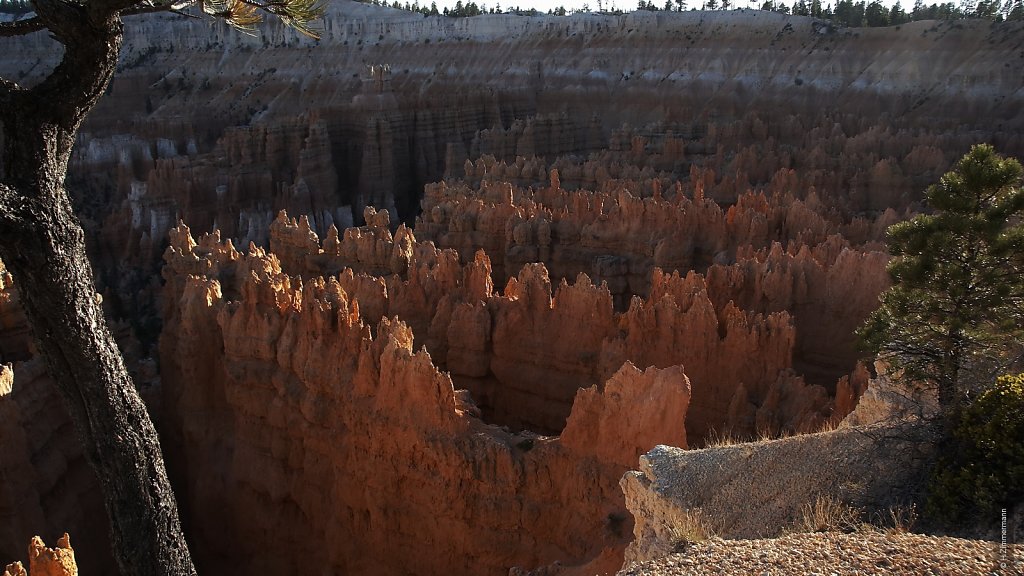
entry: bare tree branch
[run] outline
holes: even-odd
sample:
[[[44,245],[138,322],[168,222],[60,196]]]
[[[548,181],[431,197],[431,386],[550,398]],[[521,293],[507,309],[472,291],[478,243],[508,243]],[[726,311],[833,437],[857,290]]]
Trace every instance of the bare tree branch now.
[[[36,17],[40,22],[42,26],[48,29],[56,40],[66,45],[68,39],[72,37],[77,27],[86,22],[89,14],[84,6],[60,0],[34,0],[33,5],[36,11]]]
[[[137,4],[120,11],[121,17],[172,11],[171,5],[143,4]]]
[[[0,78],[0,105],[7,105],[11,95],[23,89],[18,84],[14,82],[1,77]]]
[[[163,12],[168,12],[191,18],[198,18],[197,16],[183,12],[182,9],[194,4],[194,1],[190,1],[162,4],[156,4],[134,0],[125,0],[119,3],[129,5],[119,11],[121,16],[129,16]],[[47,26],[43,19],[37,15],[26,19],[9,22],[0,22],[0,37],[11,37],[25,35],[44,30]]]
[[[46,26],[37,15],[27,19],[9,22],[0,22],[0,37],[9,37],[25,35],[43,30]]]
[[[189,18],[199,19],[201,17],[181,11],[181,10],[195,2],[184,2],[172,4],[163,5],[155,4],[151,5],[139,4],[123,10],[119,13],[122,17],[165,12]]]
[[[120,13],[137,7],[146,6],[154,6],[155,3],[144,0],[93,0],[87,5],[91,15],[102,18],[116,13]]]

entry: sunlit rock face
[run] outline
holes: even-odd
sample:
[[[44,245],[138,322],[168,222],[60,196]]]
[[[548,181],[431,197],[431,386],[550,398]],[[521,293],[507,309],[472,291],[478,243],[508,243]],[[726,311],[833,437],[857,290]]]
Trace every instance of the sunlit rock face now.
[[[21,561],[8,564],[2,576],[73,576],[79,575],[74,551],[71,546],[69,535],[65,532],[53,548],[47,547],[41,538],[36,536],[31,539],[28,548],[28,559],[29,569],[27,573]]]
[[[459,573],[506,574],[511,567],[598,561],[604,571],[618,568],[631,527],[617,480],[643,452],[659,442],[686,446],[685,421],[692,387],[681,365],[641,370],[626,362],[606,379],[576,391],[560,438],[488,424],[470,392],[455,387],[452,374],[438,370],[430,352],[437,337],[451,364],[468,373],[480,365],[507,309],[526,315],[552,313],[550,287],[542,285],[543,267],[521,274],[520,288],[502,296],[492,294],[485,255],[464,267],[429,245],[415,244],[404,275],[380,277],[347,271],[329,278],[286,275],[277,256],[254,246],[244,255],[214,234],[195,242],[185,227],[173,229],[164,274],[167,321],[161,343],[165,437],[199,560],[208,569],[239,565],[364,573]],[[501,407],[525,420],[544,418],[546,381],[522,379],[523,389]],[[426,349],[419,348],[412,325],[430,317]],[[559,371],[542,357],[535,371]]]
[[[834,389],[835,381],[853,369],[858,356],[853,344],[853,331],[877,305],[877,296],[889,285],[885,269],[888,258],[880,241],[887,225],[899,219],[892,209],[874,217],[845,217],[820,200],[815,192],[778,182],[768,193],[745,191],[728,208],[704,196],[702,181],[665,187],[660,179],[609,181],[600,192],[561,189],[560,171],[552,169],[547,186],[523,188],[484,176],[477,185],[439,183],[427,187],[416,229],[419,237],[467,255],[479,247],[487,251],[499,286],[536,261],[543,262],[555,282],[585,274],[610,292],[615,308],[628,314],[641,305],[651,307],[667,294],[688,311],[694,294],[706,293],[708,317],[702,330],[724,334],[738,310],[768,316],[781,312],[794,329],[792,346],[778,348],[782,332],[723,354],[717,345],[697,346],[692,339],[680,346],[659,336],[660,356],[644,352],[651,361],[664,363],[670,355],[681,356],[691,378],[721,381],[727,372],[750,387],[765,389],[780,368],[794,367],[810,381]],[[778,350],[778,356],[761,374],[728,372],[734,354],[771,358],[771,350]],[[682,321],[689,334],[699,333],[700,321]],[[543,336],[525,336],[543,349],[548,349]],[[615,361],[605,354],[601,361],[615,365]],[[488,169],[501,174],[502,163]],[[638,294],[647,300],[632,302]]]
[[[570,281],[553,279],[543,261],[523,265],[496,290],[491,260],[482,248],[464,259],[457,250],[418,240],[403,224],[392,234],[388,212],[366,209],[363,227],[329,231],[322,242],[307,219],[279,214],[270,228],[271,253],[251,243],[243,254],[217,232],[195,240],[185,225],[171,229],[164,273],[164,329],[161,344],[163,426],[173,473],[182,491],[201,560],[214,567],[238,561],[308,563],[315,549],[332,549],[326,563],[340,570],[506,573],[512,567],[534,568],[557,562],[607,568],[618,563],[629,538],[618,478],[645,449],[660,442],[684,447],[715,432],[740,435],[812,431],[853,407],[861,388],[842,380],[842,403],[825,387],[806,383],[793,364],[798,328],[789,310],[811,302],[828,310],[828,269],[871,260],[871,243],[856,247],[826,233],[813,250],[793,238],[791,253],[775,242],[770,249],[735,248],[736,264],[712,266],[719,288],[699,273],[651,269],[645,297],[633,296],[626,310],[617,310],[607,283],[596,284],[583,272]],[[666,213],[693,205],[694,199],[636,198],[625,188],[613,193],[529,191],[498,183],[493,209],[503,213],[526,207],[542,212],[541,198],[566,205],[569,196],[603,205],[645,203]],[[594,218],[590,228],[596,237],[611,237],[645,212],[632,210],[613,218]],[[748,221],[753,217],[734,206],[722,221]],[[716,203],[698,199],[712,219],[722,216]],[[767,213],[772,203],[760,195],[761,203],[745,200]],[[236,545],[222,545],[228,533]]]

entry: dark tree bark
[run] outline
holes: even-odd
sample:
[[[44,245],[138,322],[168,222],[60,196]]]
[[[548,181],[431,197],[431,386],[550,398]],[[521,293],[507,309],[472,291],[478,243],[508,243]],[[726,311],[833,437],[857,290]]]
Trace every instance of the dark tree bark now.
[[[124,365],[124,361],[106,325],[85,248],[84,235],[63,185],[76,130],[108,86],[115,67],[122,38],[120,12],[136,0],[91,0],[81,5],[57,0],[36,0],[36,26],[44,25],[64,47],[63,60],[43,82],[28,90],[0,78],[0,119],[3,129],[0,181],[0,256],[13,276],[34,335],[83,444],[85,456],[97,474],[105,498],[116,560],[125,576],[192,576],[196,574],[179,523],[177,507],[166,473],[156,431]]]

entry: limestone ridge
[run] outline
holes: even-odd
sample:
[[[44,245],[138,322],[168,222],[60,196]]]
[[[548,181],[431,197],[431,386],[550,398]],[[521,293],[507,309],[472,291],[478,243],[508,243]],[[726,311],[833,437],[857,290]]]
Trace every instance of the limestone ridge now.
[[[625,565],[654,559],[679,551],[680,537],[677,527],[690,525],[695,517],[712,523],[717,536],[729,539],[776,538],[801,521],[803,507],[824,496],[861,511],[867,519],[884,523],[891,511],[920,501],[922,489],[937,458],[938,408],[936,390],[897,382],[884,362],[876,361],[874,378],[862,367],[840,383],[836,413],[846,413],[844,395],[856,389],[860,401],[833,431],[687,451],[660,445],[640,458],[639,470],[626,473],[620,482],[628,507],[635,518],[634,539],[627,548]]]

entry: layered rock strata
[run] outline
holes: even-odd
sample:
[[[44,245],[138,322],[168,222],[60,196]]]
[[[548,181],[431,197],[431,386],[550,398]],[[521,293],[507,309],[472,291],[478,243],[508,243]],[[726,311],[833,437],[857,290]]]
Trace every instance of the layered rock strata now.
[[[510,169],[505,179],[525,186],[545,181],[549,168],[559,168],[567,188],[599,189],[611,179],[691,180],[694,167],[716,175],[706,185],[706,196],[730,204],[750,187],[763,188],[782,170],[794,170],[801,191],[813,186],[827,203],[855,212],[907,206],[974,142],[991,141],[1007,154],[1024,155],[1024,119],[1016,97],[1023,74],[1019,23],[916,22],[895,29],[838,29],[815,19],[752,10],[618,15],[433,17],[341,0],[330,4],[320,43],[312,44],[274,22],[253,38],[224,27],[163,14],[129,19],[119,75],[82,132],[72,161],[72,190],[78,197],[107,299],[118,316],[131,316],[149,344],[158,330],[152,294],[167,230],[181,217],[203,230],[216,226],[236,241],[263,240],[278,210],[310,215],[312,228],[323,237],[332,222],[340,229],[359,221],[364,204],[389,209],[396,221],[413,222],[424,184],[448,174],[461,177],[463,161],[491,155],[513,167],[521,156],[536,168]],[[0,62],[0,75],[29,85],[54,65],[61,49],[43,33],[4,41],[12,57]]]

